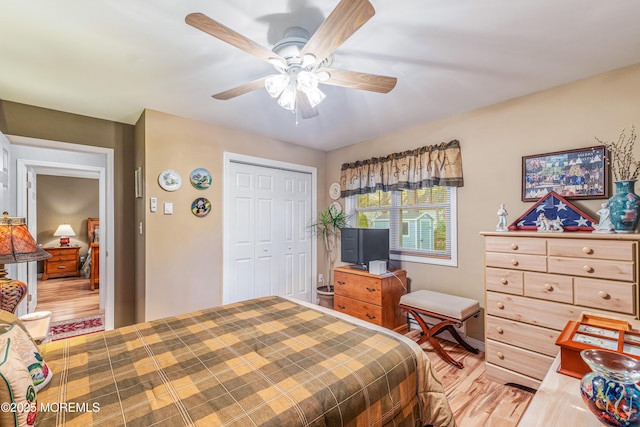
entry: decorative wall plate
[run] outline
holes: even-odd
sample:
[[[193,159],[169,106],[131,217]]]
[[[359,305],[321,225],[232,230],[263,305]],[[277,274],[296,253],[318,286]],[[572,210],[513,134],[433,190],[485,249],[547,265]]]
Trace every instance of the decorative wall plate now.
[[[174,191],[180,188],[182,183],[181,176],[176,171],[168,169],[163,171],[159,175],[158,180],[159,184],[164,190],[169,191]]]
[[[334,215],[341,212],[342,211],[342,207],[338,201],[331,203],[331,204],[329,207],[329,208]]]
[[[212,183],[212,177],[210,173],[207,169],[203,168],[197,168],[191,172],[190,177],[190,181],[193,187],[201,190],[209,188]]]
[[[211,208],[211,203],[208,199],[204,198],[198,198],[193,201],[191,208],[192,213],[196,216],[200,217],[204,217],[210,212]]]
[[[329,195],[331,199],[336,200],[340,198],[340,185],[337,181],[330,185],[329,191]]]

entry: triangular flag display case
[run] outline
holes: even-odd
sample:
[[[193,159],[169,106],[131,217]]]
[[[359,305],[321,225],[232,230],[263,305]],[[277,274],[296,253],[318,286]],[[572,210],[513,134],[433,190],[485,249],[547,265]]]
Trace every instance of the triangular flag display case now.
[[[590,232],[594,230],[594,225],[598,222],[574,206],[565,199],[556,193],[552,191],[544,196],[537,202],[525,213],[509,226],[509,230],[514,231],[537,230],[539,218],[541,214],[550,220],[554,220],[558,219],[565,231],[581,231]]]

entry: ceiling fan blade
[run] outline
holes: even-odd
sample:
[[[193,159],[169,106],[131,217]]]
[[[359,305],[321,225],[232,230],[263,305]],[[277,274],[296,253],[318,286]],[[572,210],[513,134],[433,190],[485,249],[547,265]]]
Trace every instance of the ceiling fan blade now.
[[[330,75],[330,79],[319,82],[324,84],[345,87],[382,93],[388,93],[394,88],[397,82],[397,78],[345,70],[332,68],[321,68],[321,71],[327,71]]]
[[[186,23],[221,40],[229,44],[261,59],[266,62],[270,62],[271,59],[276,59],[284,64],[286,61],[279,55],[247,38],[222,24],[201,13],[191,13],[185,17]]]
[[[265,81],[268,76],[262,78],[249,83],[244,84],[235,88],[230,89],[226,91],[212,95],[213,98],[221,100],[227,100],[265,87]]]
[[[318,108],[312,107],[308,100],[307,96],[302,92],[298,90],[296,98],[296,108],[297,108],[301,118],[305,119],[309,119],[315,117],[319,115]]]
[[[375,10],[368,0],[342,0],[320,26],[305,45],[302,50],[300,55],[303,59],[306,54],[311,54],[315,56],[316,60],[316,64],[319,64],[326,58],[351,36],[375,14]]]

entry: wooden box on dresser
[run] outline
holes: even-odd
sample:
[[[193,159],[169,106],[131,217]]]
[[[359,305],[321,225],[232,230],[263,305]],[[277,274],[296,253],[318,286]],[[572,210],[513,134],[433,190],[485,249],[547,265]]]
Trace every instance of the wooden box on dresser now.
[[[596,234],[584,232],[545,233],[531,232],[483,232],[485,244],[485,353],[487,378],[502,383],[514,383],[537,389],[559,350],[555,342],[568,320],[577,320],[583,312],[614,318],[632,320],[638,317],[638,234]]]
[[[401,296],[406,293],[406,270],[397,270],[380,275],[370,274],[366,271],[347,267],[335,267],[334,272],[334,309],[336,310],[384,327],[400,331],[406,329],[407,323],[402,311],[399,307],[399,301]]]

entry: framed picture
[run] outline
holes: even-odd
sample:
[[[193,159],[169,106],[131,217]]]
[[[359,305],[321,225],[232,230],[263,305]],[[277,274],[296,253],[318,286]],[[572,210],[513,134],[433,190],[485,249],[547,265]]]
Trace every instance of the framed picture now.
[[[522,201],[537,201],[546,194],[552,191],[567,199],[605,199],[609,197],[609,171],[608,152],[605,146],[594,146],[585,148],[534,155],[522,157]]]

